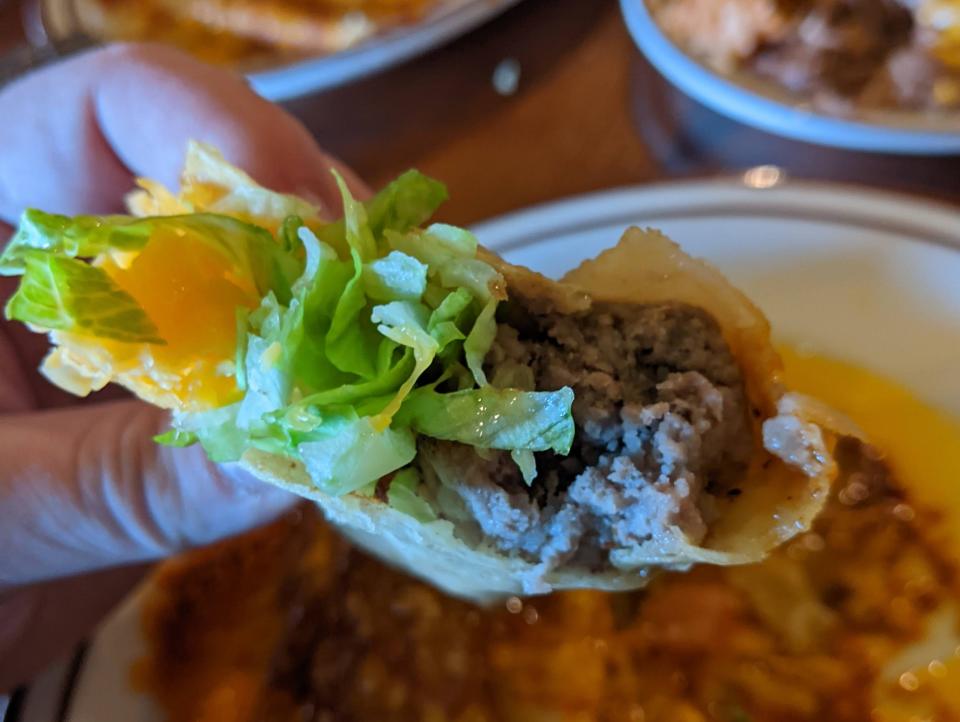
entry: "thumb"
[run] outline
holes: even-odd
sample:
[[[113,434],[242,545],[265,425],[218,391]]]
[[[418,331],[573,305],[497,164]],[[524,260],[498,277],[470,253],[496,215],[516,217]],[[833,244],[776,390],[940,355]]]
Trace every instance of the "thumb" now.
[[[4,550],[0,564],[0,589],[107,567],[152,559],[245,530],[271,519],[291,505],[296,497],[256,479],[235,464],[218,465],[208,460],[200,446],[185,448],[162,447],[152,440],[166,425],[166,413],[132,400],[66,409],[18,414],[0,418],[0,520],[0,549]]]

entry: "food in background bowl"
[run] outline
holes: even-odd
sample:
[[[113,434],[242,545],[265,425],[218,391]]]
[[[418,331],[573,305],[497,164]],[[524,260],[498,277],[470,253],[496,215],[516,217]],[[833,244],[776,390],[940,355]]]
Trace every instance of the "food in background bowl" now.
[[[774,82],[823,111],[845,116],[865,108],[944,111],[960,109],[960,4],[954,0],[646,0],[656,21],[674,42],[721,73],[746,72]]]

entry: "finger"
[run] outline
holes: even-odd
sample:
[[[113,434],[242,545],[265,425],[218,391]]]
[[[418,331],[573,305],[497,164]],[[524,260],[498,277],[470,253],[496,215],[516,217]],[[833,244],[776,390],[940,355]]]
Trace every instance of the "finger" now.
[[[47,664],[80,643],[93,627],[102,620],[147,572],[148,566],[138,565],[107,570],[93,574],[47,582],[20,589],[0,599],[0,694],[28,681],[44,669]]]
[[[34,206],[61,213],[106,213],[118,210],[124,189],[130,185],[130,173],[109,147],[96,122],[90,87],[95,81],[88,77],[92,69],[89,54],[67,63],[27,75],[0,90],[0,117],[4,118],[3,131],[0,135],[0,219],[13,224],[24,208]],[[75,80],[69,68],[74,64],[78,71]]]
[[[247,529],[271,519],[294,502],[294,496],[255,479],[236,464],[217,465],[209,461],[200,446],[182,449],[159,446],[152,439],[167,423],[164,412],[132,400],[69,409],[21,414],[0,419],[0,458],[5,459],[0,474],[0,541],[0,589],[80,573],[114,565],[153,559]]]
[[[123,195],[131,188],[133,176],[147,176],[175,187],[186,146],[191,138],[209,143],[267,187],[309,195],[331,209],[339,209],[339,196],[329,170],[336,165],[361,196],[369,192],[357,178],[318,147],[304,127],[286,112],[256,95],[241,78],[223,69],[207,66],[171,48],[149,45],[117,45],[93,51],[29,75],[0,90],[0,117],[6,118],[0,138],[0,218],[12,224],[26,206],[67,214],[112,212],[120,210]]]
[[[42,350],[33,347],[34,339],[22,337],[26,335],[36,336],[25,329],[21,331],[15,328],[13,323],[0,319],[0,384],[0,414],[4,414],[32,409],[38,406],[37,387],[33,380],[37,375],[33,369],[29,370],[22,365],[20,342],[25,341],[31,346],[25,350],[31,353],[42,355]],[[0,278],[0,293],[11,279]],[[41,336],[39,341],[46,341]]]
[[[80,403],[84,404],[129,397],[128,393],[121,387],[112,384],[82,400],[50,383],[36,371],[49,348],[47,335],[33,332],[24,324],[0,317],[0,414],[18,412],[41,408],[54,408]],[[0,306],[16,289],[18,278],[0,276]]]
[[[331,208],[339,208],[340,195],[329,168],[334,167],[352,180],[357,191],[365,192],[365,187],[341,164],[319,148],[304,126],[277,106],[256,95],[239,76],[199,62],[185,54],[161,45],[126,45],[104,50],[102,61],[116,67],[104,82],[96,86],[93,98],[97,117],[106,139],[126,166],[141,176],[151,172],[153,178],[175,185],[188,141],[194,139],[216,146],[230,161],[250,172],[259,182],[275,190],[311,194]],[[152,108],[152,112],[140,113],[142,106]]]

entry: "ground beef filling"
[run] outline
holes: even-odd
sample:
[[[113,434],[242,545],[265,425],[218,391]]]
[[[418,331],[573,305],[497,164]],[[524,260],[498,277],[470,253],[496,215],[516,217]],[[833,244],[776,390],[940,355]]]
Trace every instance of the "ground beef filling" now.
[[[537,453],[538,479],[528,488],[508,454],[497,452],[484,459],[467,447],[444,443],[442,453],[455,462],[459,479],[436,496],[441,509],[450,519],[475,521],[481,537],[498,549],[554,568],[570,560],[601,568],[608,563],[609,551],[651,541],[668,549],[680,542],[699,543],[706,534],[708,520],[703,493],[736,493],[731,485],[750,459],[752,437],[741,375],[715,321],[701,310],[679,304],[637,305],[595,304],[589,311],[575,315],[535,314],[507,303],[495,342],[487,358],[487,370],[493,381],[531,378],[539,391],[573,387],[576,437],[569,457]]]

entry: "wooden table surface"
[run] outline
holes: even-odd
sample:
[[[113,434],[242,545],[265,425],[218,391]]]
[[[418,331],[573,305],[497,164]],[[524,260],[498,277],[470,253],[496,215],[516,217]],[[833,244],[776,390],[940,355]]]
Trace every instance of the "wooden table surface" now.
[[[412,166],[447,182],[452,197],[442,214],[450,222],[469,223],[539,202],[598,189],[689,176],[739,173],[756,164],[776,164],[791,175],[884,186],[960,203],[960,159],[886,157],[819,148],[755,131],[716,115],[678,94],[649,67],[631,41],[614,0],[525,0],[496,20],[440,49],[391,70],[350,85],[287,103],[287,107],[304,121],[322,145],[341,157],[376,187]],[[512,95],[498,94],[491,77],[503,61],[515,62],[520,70],[518,87]],[[0,0],[0,48],[14,36],[10,0]]]
[[[425,57],[358,84],[288,104],[326,147],[339,155],[375,186],[411,166],[447,182],[452,196],[444,215],[453,222],[466,223],[544,200],[595,189],[655,179],[662,173],[631,124],[628,87],[630,61],[635,51],[613,0],[526,0],[497,20]],[[512,96],[499,95],[491,81],[496,68],[503,60],[516,60],[520,69],[519,86]]]
[[[614,0],[525,0],[499,19],[435,52],[361,83],[288,104],[324,145],[352,165],[375,186],[412,165],[447,182],[453,197],[443,212],[450,222],[468,223],[542,201],[599,189],[679,177],[736,173],[755,165],[772,163],[786,168],[794,176],[879,185],[960,203],[960,160],[888,157],[819,148],[762,133],[717,116],[678,94],[649,67],[632,42]],[[512,96],[499,96],[490,80],[498,62],[514,58],[521,68],[518,91]]]

